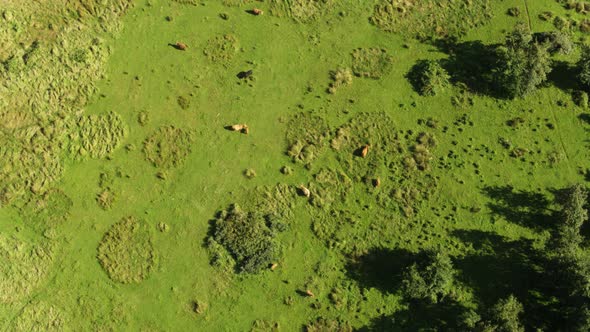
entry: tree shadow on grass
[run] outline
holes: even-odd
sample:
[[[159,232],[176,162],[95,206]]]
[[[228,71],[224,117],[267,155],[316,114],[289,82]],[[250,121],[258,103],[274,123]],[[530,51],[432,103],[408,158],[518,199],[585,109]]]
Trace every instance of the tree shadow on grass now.
[[[501,99],[508,98],[503,93],[496,88],[495,79],[493,74],[493,70],[497,65],[497,58],[496,51],[498,44],[485,45],[480,41],[474,41],[460,42],[455,39],[445,39],[443,40],[438,40],[435,45],[439,51],[446,53],[449,57],[442,61],[442,65],[448,72],[451,77],[451,81],[456,84],[461,83],[468,87],[470,91],[478,94],[482,94]]]
[[[459,271],[458,279],[465,284],[472,288],[481,307],[489,308],[500,299],[505,298],[511,294],[515,296],[522,302],[525,309],[524,325],[531,328],[540,328],[544,330],[557,330],[565,324],[558,299],[563,299],[565,295],[558,285],[560,280],[558,269],[553,268],[555,263],[547,259],[546,255],[534,248],[531,240],[523,239],[511,241],[504,237],[493,233],[471,230],[456,230],[453,235],[462,241],[471,244],[477,253],[455,260],[455,267]]]
[[[515,191],[512,186],[495,186],[493,187],[486,187],[483,191],[487,196],[493,200],[488,206],[493,214],[504,217],[510,222],[538,231],[550,229],[554,224],[555,212],[549,208],[551,202],[544,194],[527,191]]]
[[[367,253],[350,261],[346,266],[348,277],[356,280],[361,288],[376,288],[383,292],[393,293],[401,287],[402,275],[403,270],[415,261],[415,254],[402,249],[373,248]]]
[[[382,316],[374,319],[368,325],[357,330],[364,332],[380,332],[405,331],[409,332],[420,331],[460,331],[465,330],[461,323],[461,317],[468,310],[459,303],[458,303],[447,298],[443,301],[435,304],[424,301],[414,301],[410,302],[408,309],[397,312],[391,315]]]
[[[562,90],[567,91],[575,90],[580,88],[577,77],[578,73],[576,67],[569,63],[565,61],[553,61],[552,70],[548,75],[548,82],[552,84],[556,87]]]

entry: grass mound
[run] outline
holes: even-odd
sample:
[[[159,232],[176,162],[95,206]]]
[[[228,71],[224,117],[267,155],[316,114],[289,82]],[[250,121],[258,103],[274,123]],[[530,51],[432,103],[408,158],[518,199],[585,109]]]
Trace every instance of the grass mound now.
[[[0,133],[0,203],[9,204],[13,202],[15,198],[22,197],[29,192],[38,193],[42,193],[48,190],[55,181],[60,178],[63,172],[63,166],[59,156],[59,148],[52,144],[48,143],[48,138],[42,134],[41,128],[34,126],[26,130],[20,131],[14,134],[8,134]]]
[[[310,164],[320,154],[326,143],[329,132],[329,127],[324,119],[309,112],[295,114],[288,124],[288,128],[286,136],[288,145],[287,154],[291,157],[294,162],[300,162],[304,164]]]
[[[279,245],[273,232],[262,214],[254,212],[243,212],[238,205],[233,204],[227,210],[221,211],[213,222],[212,227],[212,234],[209,240],[209,249],[220,249],[219,245],[223,247],[232,257],[235,260],[236,268],[239,272],[252,273],[256,273],[270,266],[279,255]],[[223,255],[212,251],[213,257]]]
[[[21,300],[32,294],[35,288],[47,277],[49,269],[53,262],[53,250],[48,244],[44,243],[38,244],[24,241],[15,237],[7,235],[0,235],[0,277],[0,303],[13,303]]]
[[[303,23],[313,21],[318,19],[329,12],[334,6],[334,0],[293,0],[289,1],[277,0],[270,0],[270,14],[279,17],[289,17],[299,22]]]
[[[62,191],[57,189],[53,189],[41,195],[31,195],[30,199],[20,208],[21,215],[27,224],[29,225],[40,234],[47,230],[58,226],[65,222],[69,216],[70,210],[73,205],[73,200]]]
[[[425,40],[448,36],[460,36],[464,34],[470,29],[483,25],[490,20],[492,13],[491,5],[489,0],[393,0],[381,0],[374,8],[373,14],[370,18],[370,22],[385,31],[399,33]]]
[[[203,51],[204,55],[212,62],[226,64],[230,62],[238,51],[239,45],[238,39],[234,35],[226,34],[227,35],[219,36],[215,37],[209,40]]]
[[[391,70],[392,58],[385,49],[371,48],[357,48],[352,53],[352,69],[355,75],[360,77],[364,77],[376,79],[380,78]]]
[[[78,123],[79,130],[77,139],[74,139],[73,149],[73,153],[82,157],[87,155],[93,158],[101,158],[106,156],[113,152],[121,143],[127,134],[126,126],[120,116],[114,112],[110,112],[105,115],[91,115],[81,117]]]
[[[170,168],[182,165],[187,156],[191,151],[191,145],[193,140],[192,136],[188,131],[172,126],[162,126],[154,132],[145,140],[143,150],[146,160],[153,164],[154,166],[162,168]]]
[[[101,265],[112,280],[118,282],[126,284],[131,283],[138,283],[145,279],[153,269],[156,262],[155,252],[152,242],[151,234],[146,223],[133,217],[126,217],[111,227],[104,236],[98,247],[98,259]]]
[[[21,332],[51,332],[53,331],[58,332],[70,330],[67,325],[67,319],[60,309],[43,301],[35,301],[28,304],[16,318],[11,329],[12,331]]]

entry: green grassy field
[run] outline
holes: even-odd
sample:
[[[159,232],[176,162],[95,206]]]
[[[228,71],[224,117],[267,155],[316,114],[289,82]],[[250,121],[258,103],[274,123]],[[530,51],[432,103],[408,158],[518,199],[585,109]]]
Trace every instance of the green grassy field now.
[[[546,291],[545,266],[540,255],[547,250],[559,206],[554,200],[555,191],[585,181],[590,167],[587,110],[572,101],[572,90],[579,90],[572,68],[581,52],[552,57],[556,66],[545,85],[525,97],[513,100],[501,99],[453,84],[434,96],[420,96],[406,76],[419,60],[458,59],[434,41],[453,33],[462,42],[503,43],[505,34],[521,20],[534,32],[555,30],[554,23],[538,18],[544,12],[581,21],[586,17],[554,0],[452,1],[388,1],[415,5],[397,21],[373,21],[381,1],[211,1],[138,0],[134,1],[54,1],[56,8],[7,0],[3,14],[0,57],[4,64],[0,103],[0,168],[0,329],[4,331],[294,331],[444,331],[473,330],[457,323],[469,309],[481,313],[512,293],[525,306],[521,322],[527,330],[567,331],[558,296]],[[217,214],[236,203],[261,225],[251,232],[269,232],[276,250],[257,273],[240,272],[216,232]],[[404,297],[398,275],[421,250],[437,248],[451,256],[457,276],[448,299],[437,304],[413,303]],[[365,77],[357,72],[334,83],[331,73],[345,68],[373,73]],[[383,58],[353,58],[356,49],[370,50]],[[584,44],[588,36],[572,27],[572,40]],[[248,124],[248,135],[224,128],[234,124]],[[323,326],[305,326],[321,317],[330,322]],[[357,149],[369,144],[367,158],[359,157]],[[518,18],[505,14],[513,6],[521,9]],[[72,52],[67,60],[53,60],[63,51]],[[252,69],[252,76],[242,80],[235,75]],[[184,52],[173,47],[179,41],[189,46]],[[310,197],[301,194],[300,185],[310,189]],[[249,230],[234,236],[248,240]],[[246,12],[260,7],[263,16]],[[35,53],[34,40],[40,41],[40,53]],[[107,14],[99,9],[113,5]]]

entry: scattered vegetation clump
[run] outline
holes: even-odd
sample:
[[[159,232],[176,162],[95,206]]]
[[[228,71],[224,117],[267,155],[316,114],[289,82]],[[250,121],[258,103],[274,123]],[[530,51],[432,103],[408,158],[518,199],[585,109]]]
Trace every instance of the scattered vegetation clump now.
[[[584,91],[577,90],[573,92],[573,97],[572,95],[573,100],[576,105],[585,109],[588,108],[589,104],[589,97],[588,93]]]
[[[211,61],[216,63],[220,63],[226,65],[232,60],[239,48],[238,40],[235,36],[230,34],[215,37],[209,40],[203,51],[204,55]]]
[[[181,109],[186,110],[190,107],[190,101],[187,97],[183,96],[179,96],[177,99],[177,102]]]
[[[197,6],[199,4],[198,0],[172,0],[172,1],[180,4],[187,5]]]
[[[244,171],[244,175],[246,178],[251,179],[255,178],[256,176],[257,175],[255,170],[251,168],[249,168]]]
[[[518,7],[512,7],[508,9],[507,12],[508,15],[514,17],[519,17],[521,13],[520,8]]]
[[[172,126],[164,126],[159,128],[145,139],[143,151],[146,159],[156,167],[162,168],[166,169],[182,165],[184,161],[191,151],[191,146],[193,139],[191,133],[183,129]]]
[[[378,79],[390,72],[392,66],[393,58],[389,55],[385,49],[373,48],[357,48],[352,53],[352,70],[356,76],[377,79]]]
[[[251,0],[222,0],[223,5],[230,7],[236,7],[241,6],[247,4],[249,4],[253,1]]]
[[[313,114],[309,112],[304,113],[299,113],[293,116],[289,122],[286,136],[288,145],[287,155],[295,162],[299,162],[305,164],[309,164],[317,158],[322,151],[329,136],[329,128],[324,118]]]
[[[127,217],[112,225],[110,229],[104,235],[97,249],[98,252],[97,257],[101,265],[108,275],[113,281],[125,284],[132,283],[139,283],[149,276],[150,272],[154,269],[156,261],[155,251],[152,243],[151,234],[146,223],[133,217]]]
[[[279,17],[289,17],[298,22],[304,23],[316,20],[327,14],[335,5],[335,0],[294,0],[290,1],[270,0],[269,7],[269,11],[271,15]]]
[[[250,332],[279,332],[280,330],[280,326],[278,322],[274,322],[265,320],[256,320],[253,324],[251,329]]]
[[[442,251],[430,251],[422,252],[417,262],[408,267],[404,272],[403,286],[404,292],[409,298],[428,300],[435,304],[440,301],[452,291],[455,273],[453,267],[450,257]]]
[[[79,136],[74,141],[72,145],[72,153],[76,156],[81,156],[83,157],[87,155],[93,158],[102,158],[113,152],[121,143],[127,134],[127,130],[122,118],[116,113],[110,112],[105,115],[96,115],[82,116],[78,122],[79,132]]]
[[[427,0],[423,1],[411,0],[406,1],[394,0],[381,0],[375,5],[370,22],[385,31],[399,33],[415,37],[422,40],[433,39],[449,36],[461,37],[470,29],[481,26],[488,22],[492,16],[492,8],[489,0],[476,0],[472,1],[454,0]]]
[[[144,126],[148,124],[150,120],[150,117],[148,112],[146,111],[141,111],[140,113],[139,111],[137,118],[137,122],[142,126]]]
[[[235,261],[237,271],[244,273],[257,273],[264,269],[268,268],[277,258],[279,254],[279,245],[274,233],[269,227],[263,215],[255,212],[243,212],[238,205],[233,204],[226,210],[219,212],[217,217],[213,220],[211,236],[208,242],[209,249],[212,249],[213,259],[219,259],[218,249],[218,245],[222,246],[232,257]]]
[[[9,304],[22,300],[31,295],[36,288],[48,275],[49,270],[53,263],[55,251],[53,247],[47,242],[35,242],[25,241],[8,234],[2,234],[0,237],[0,277],[0,303]]]
[[[341,68],[330,73],[332,81],[327,91],[331,94],[335,94],[338,89],[345,86],[352,84],[353,75],[349,68]]]
[[[424,96],[433,96],[443,91],[445,87],[449,84],[450,77],[446,70],[441,66],[439,61],[431,60],[421,60],[414,66],[408,74],[408,77],[417,92]]]
[[[99,206],[104,210],[110,210],[115,202],[117,197],[115,192],[113,191],[109,188],[107,188],[100,193],[98,194],[96,199]]]

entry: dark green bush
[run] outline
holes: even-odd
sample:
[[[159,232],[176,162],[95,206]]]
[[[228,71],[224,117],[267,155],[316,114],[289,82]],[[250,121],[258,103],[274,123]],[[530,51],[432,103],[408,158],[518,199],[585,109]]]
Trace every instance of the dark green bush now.
[[[453,286],[455,273],[453,267],[450,257],[444,253],[430,250],[420,254],[416,262],[404,271],[403,286],[404,292],[409,298],[427,300],[436,303],[449,294]]]
[[[275,238],[274,232],[269,228],[264,217],[260,214],[252,212],[244,212],[237,205],[233,204],[226,210],[219,213],[218,217],[214,220],[212,237],[215,242],[223,246],[231,255],[236,263],[236,267],[239,272],[256,273],[269,266],[278,257],[278,244]]]
[[[408,76],[416,91],[422,95],[427,96],[433,96],[441,92],[449,82],[449,75],[445,69],[440,65],[439,61],[431,60],[423,60],[414,65]]]

